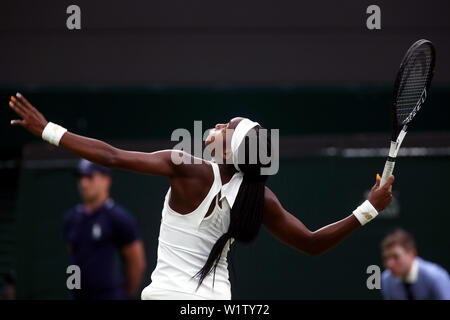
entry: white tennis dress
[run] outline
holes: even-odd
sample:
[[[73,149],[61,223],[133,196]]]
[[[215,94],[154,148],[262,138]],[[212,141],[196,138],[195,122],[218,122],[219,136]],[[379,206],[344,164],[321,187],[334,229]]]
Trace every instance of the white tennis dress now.
[[[166,194],[162,214],[159,238],[157,264],[151,276],[151,283],[142,291],[141,300],[180,300],[212,299],[231,300],[231,289],[228,270],[227,255],[231,241],[228,242],[224,249],[216,270],[215,279],[213,288],[213,273],[209,274],[197,290],[198,278],[192,278],[204,265],[214,244],[228,229],[230,221],[230,211],[236,197],[244,175],[239,172],[235,173],[230,181],[226,184],[222,185],[219,169],[216,163],[208,161],[211,165],[214,173],[214,181],[207,195],[202,202],[193,212],[183,215],[176,212],[168,206],[171,187]],[[215,198],[216,204],[210,215],[205,217],[211,203]],[[222,202],[222,209],[217,202],[225,198],[227,200]],[[218,192],[222,192],[219,200]]]

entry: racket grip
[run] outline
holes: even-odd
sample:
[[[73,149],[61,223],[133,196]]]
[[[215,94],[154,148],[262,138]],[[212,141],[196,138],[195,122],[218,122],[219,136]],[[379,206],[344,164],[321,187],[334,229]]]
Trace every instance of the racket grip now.
[[[383,186],[392,174],[395,164],[395,158],[394,161],[388,159],[385,164],[385,165],[381,179],[380,186]]]

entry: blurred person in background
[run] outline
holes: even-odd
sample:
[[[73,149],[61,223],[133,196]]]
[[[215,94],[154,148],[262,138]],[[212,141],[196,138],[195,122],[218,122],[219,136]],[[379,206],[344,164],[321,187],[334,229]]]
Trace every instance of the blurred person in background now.
[[[382,257],[386,268],[382,275],[382,285],[381,287],[383,299],[388,300],[450,300],[450,279],[447,271],[440,266],[432,262],[426,261],[418,256],[414,238],[407,232],[401,229],[396,229],[386,235],[381,244]]]
[[[9,270],[4,276],[4,280],[3,284],[0,288],[0,300],[15,300],[16,298],[16,275],[14,271],[13,270]]]
[[[146,266],[145,254],[143,244],[139,236],[136,222],[130,213],[110,198],[111,170],[84,159],[79,164],[77,171],[79,191],[82,199],[82,203],[69,210],[64,217],[64,234],[72,260],[73,264],[79,266],[81,273],[81,289],[71,289],[74,299],[83,300],[106,300],[129,299],[135,298],[140,286]],[[122,257],[121,261],[124,265],[118,270],[116,263],[117,253]]]

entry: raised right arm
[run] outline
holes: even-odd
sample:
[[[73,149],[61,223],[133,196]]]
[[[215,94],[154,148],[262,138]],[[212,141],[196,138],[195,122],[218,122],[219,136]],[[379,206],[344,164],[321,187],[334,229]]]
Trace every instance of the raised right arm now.
[[[310,231],[299,219],[283,208],[280,202],[274,193],[266,186],[265,191],[264,213],[263,224],[272,235],[282,242],[292,247],[309,255],[319,255],[334,247],[340,243],[361,226],[354,214],[350,214],[346,217],[336,222],[327,225],[315,231]],[[379,212],[385,209],[392,199],[392,184],[395,176],[391,176],[386,183],[386,184],[380,187],[380,178],[372,188],[370,193],[368,199],[375,209]]]

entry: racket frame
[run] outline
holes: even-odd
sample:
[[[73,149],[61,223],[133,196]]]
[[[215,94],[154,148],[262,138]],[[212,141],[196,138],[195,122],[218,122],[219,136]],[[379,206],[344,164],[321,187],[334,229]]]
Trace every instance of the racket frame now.
[[[412,120],[420,109],[422,105],[425,101],[431,84],[434,73],[435,61],[435,49],[433,43],[426,39],[422,39],[417,41],[409,48],[402,61],[395,81],[393,93],[392,108],[391,107],[392,122],[393,126],[389,154],[386,161],[380,183],[381,187],[385,183],[392,174],[394,168],[397,155],[406,133],[408,125]],[[402,122],[403,127],[400,131],[398,130],[399,126],[397,115],[397,100],[401,78],[401,77],[409,59],[416,49],[426,43],[431,49],[432,58],[431,59],[429,80],[428,80],[420,98],[411,112],[406,119]]]

